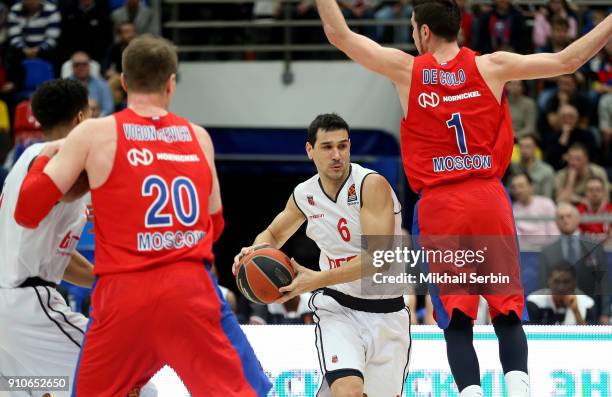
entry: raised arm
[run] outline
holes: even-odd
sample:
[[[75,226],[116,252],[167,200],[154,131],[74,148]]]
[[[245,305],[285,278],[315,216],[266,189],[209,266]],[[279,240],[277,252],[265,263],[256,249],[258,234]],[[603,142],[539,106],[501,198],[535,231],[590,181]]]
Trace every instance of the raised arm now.
[[[608,17],[583,37],[575,41],[563,50],[557,53],[543,53],[527,55],[522,55],[506,52],[498,52],[480,57],[478,66],[487,81],[493,80],[502,84],[511,80],[525,80],[552,77],[573,73],[599,52],[612,37],[612,15],[608,15]]]
[[[410,85],[411,72],[413,57],[398,49],[382,47],[374,41],[362,35],[352,32],[347,24],[336,0],[316,0],[317,6],[322,21],[325,33],[330,43],[343,52],[351,59],[372,71],[387,77],[399,86]]]
[[[237,265],[241,258],[251,252],[257,247],[267,245],[275,248],[280,249],[285,243],[300,227],[306,219],[303,213],[298,207],[292,194],[288,200],[285,209],[277,215],[267,228],[256,237],[252,246],[243,248],[239,254],[235,256],[233,267],[234,274]]]

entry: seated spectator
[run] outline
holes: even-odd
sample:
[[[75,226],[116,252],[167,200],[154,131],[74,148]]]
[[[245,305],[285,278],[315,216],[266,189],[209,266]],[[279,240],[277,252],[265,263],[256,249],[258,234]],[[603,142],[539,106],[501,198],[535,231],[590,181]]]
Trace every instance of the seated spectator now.
[[[562,51],[572,42],[569,34],[570,26],[568,21],[566,18],[558,17],[554,17],[551,22],[552,31],[546,43],[542,46],[537,48],[536,52],[551,53],[556,53]]]
[[[396,19],[410,19],[412,14],[412,8],[410,5],[408,0],[399,0],[385,4],[376,11],[374,18],[379,21],[382,21]],[[393,26],[393,43],[409,43],[411,40],[409,27],[411,23],[407,23],[399,26]],[[387,26],[378,26],[376,29],[376,41],[380,42],[384,42],[384,34]]]
[[[576,270],[570,263],[560,262],[551,269],[547,278],[547,288],[538,290],[529,295],[526,302],[531,324],[544,325],[577,325],[596,324],[595,303],[593,299],[583,294],[576,286]]]
[[[15,3],[11,8],[8,16],[9,34],[9,53],[7,61],[15,66],[20,64],[23,59],[38,58],[42,58],[53,62],[61,30],[60,26],[61,18],[59,11],[54,3],[41,0],[23,0]]]
[[[609,191],[609,186],[606,171],[601,167],[589,161],[587,149],[581,143],[575,143],[569,149],[567,153],[567,166],[556,173],[555,181],[557,202],[569,202],[577,204],[583,201],[586,190],[586,182],[593,176],[601,178],[605,183],[605,191]]]
[[[554,198],[555,174],[554,169],[548,164],[536,157],[536,150],[538,147],[538,141],[536,136],[532,134],[528,134],[519,138],[520,157],[520,161],[511,165],[512,169],[512,173],[516,174],[522,172],[527,173],[533,182],[534,192],[535,194],[550,198]]]
[[[99,104],[95,99],[91,98],[89,98],[88,103],[89,101],[90,117],[93,118],[99,118],[101,113],[100,105]]]
[[[526,51],[523,35],[525,28],[525,24],[523,16],[519,10],[508,0],[495,0],[492,11],[482,14],[478,21],[478,35],[476,44],[476,48],[479,52],[484,54],[502,50],[523,53]]]
[[[473,41],[474,41],[473,32],[474,28],[475,20],[474,16],[467,5],[468,0],[457,0],[456,2],[458,6],[462,12],[461,24],[460,31],[458,37],[458,44],[461,46],[465,46],[471,48],[475,47]]]
[[[108,80],[113,74],[122,74],[122,55],[123,51],[128,45],[137,35],[135,25],[130,22],[122,22],[117,29],[117,42],[110,46],[102,65],[102,73]]]
[[[309,292],[295,297],[281,304],[275,303],[264,305],[253,305],[253,312],[249,321],[250,324],[274,324],[278,325],[299,324],[313,324],[313,314],[308,305],[311,295]]]
[[[559,240],[545,247],[540,253],[540,279],[541,285],[546,285],[546,279],[555,265],[563,261],[567,262],[573,266],[576,272],[577,287],[595,301],[597,318],[600,324],[608,324],[610,311],[608,280],[608,266],[605,252],[600,244],[580,235],[579,228],[580,216],[577,209],[573,205],[566,203],[560,203],[557,209],[557,225],[561,233]]]
[[[610,38],[607,44],[599,53],[599,54],[590,61],[587,66],[593,82],[592,89],[599,94],[605,94],[612,93],[612,38]]]
[[[539,129],[541,133],[544,131],[548,133],[560,128],[559,110],[562,105],[569,104],[573,106],[578,110],[579,116],[579,126],[584,129],[589,127],[592,114],[591,110],[592,106],[588,96],[578,90],[578,82],[576,74],[570,74],[557,77],[557,94],[550,97],[543,106],[543,119]]]
[[[612,168],[612,93],[601,96],[598,107],[599,123],[599,127],[602,134],[602,141],[604,165],[611,166]]]
[[[107,82],[99,78],[91,77],[90,70],[90,58],[85,52],[77,52],[72,57],[73,74],[70,78],[80,81],[88,88],[89,97],[95,99],[100,104],[102,117],[109,115],[114,111],[113,98]]]
[[[60,73],[60,77],[66,79],[73,75],[73,68],[72,61],[69,57],[61,66]],[[90,75],[93,77],[100,78],[102,77],[101,70],[101,65],[96,60],[90,59],[89,67],[90,71]]]
[[[569,39],[572,40],[577,37],[577,22],[574,14],[565,0],[550,0],[547,6],[538,10],[535,15],[532,36],[533,43],[536,48],[544,47],[553,34],[553,29],[552,22],[555,18],[559,19],[560,18],[566,20],[568,27],[567,34]]]
[[[522,81],[511,81],[506,84],[507,92],[508,92],[507,99],[511,115],[513,128],[516,139],[527,134],[536,134],[537,107],[535,101],[531,98],[525,95],[525,83]]]
[[[554,218],[556,209],[555,204],[550,198],[534,194],[533,184],[531,179],[528,174],[523,173],[512,176],[511,189],[511,193],[513,200],[513,213],[516,218],[527,217],[547,217]],[[559,230],[553,220],[540,221],[536,220],[523,220],[517,219],[516,224],[516,231],[519,236],[554,236],[559,235]]]
[[[576,143],[582,144],[587,150],[590,159],[597,161],[599,154],[599,148],[593,133],[589,130],[582,129],[578,127],[579,115],[575,107],[569,104],[565,104],[560,107],[557,117],[558,121],[558,127],[554,129],[553,133],[549,138],[548,144],[546,150],[546,161],[556,169],[560,169],[564,163],[564,157],[569,147]]]
[[[61,59],[68,59],[74,52],[81,51],[88,53],[92,58],[101,63],[103,60],[107,50],[113,41],[111,22],[109,16],[109,12],[104,1],[98,0],[77,0],[77,2],[72,4],[67,5],[62,14],[62,22],[61,49],[62,55]]]
[[[583,215],[608,215],[612,216],[612,203],[608,201],[609,193],[606,189],[606,183],[600,177],[592,176],[587,179],[586,184],[585,198],[582,203],[577,204],[578,211]],[[582,234],[589,236],[594,240],[599,241],[603,241],[608,235],[610,228],[610,222],[604,222],[586,223],[582,221],[580,228]]]
[[[147,6],[139,0],[126,0],[124,5],[111,13],[111,18],[115,32],[121,23],[130,22],[134,24],[136,30],[139,34],[148,33],[156,34],[154,16],[153,11]]]
[[[374,10],[371,0],[338,0],[342,13],[346,19],[374,19]],[[376,39],[376,26],[365,26],[355,30],[374,40]]]

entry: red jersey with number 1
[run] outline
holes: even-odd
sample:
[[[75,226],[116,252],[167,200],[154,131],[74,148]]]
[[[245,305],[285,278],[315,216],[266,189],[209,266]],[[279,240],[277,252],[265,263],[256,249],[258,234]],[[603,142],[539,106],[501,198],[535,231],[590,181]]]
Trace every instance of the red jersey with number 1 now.
[[[117,141],[113,167],[108,180],[100,187],[92,191],[92,202],[94,208],[96,275],[134,271],[157,266],[185,262],[201,263],[212,258],[212,224],[209,220],[208,204],[212,186],[212,176],[206,158],[188,121],[171,113],[158,117],[142,117],[130,109],[115,114]]]
[[[408,102],[408,112],[401,124],[401,144],[404,169],[413,190],[418,193],[424,188],[450,183],[455,183],[468,178],[481,178],[502,177],[510,162],[514,139],[509,111],[505,98],[499,103],[480,74],[475,61],[476,53],[463,46],[455,58],[440,65],[430,53],[414,57],[411,86]]]

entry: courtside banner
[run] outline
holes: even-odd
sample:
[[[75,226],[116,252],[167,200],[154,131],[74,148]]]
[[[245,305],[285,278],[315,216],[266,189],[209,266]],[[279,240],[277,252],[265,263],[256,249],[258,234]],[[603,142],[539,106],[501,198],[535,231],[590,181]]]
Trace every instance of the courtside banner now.
[[[532,397],[612,397],[612,328],[601,326],[525,326],[529,347],[529,367]],[[274,386],[268,397],[315,397],[321,376],[316,352],[314,326],[242,326]],[[436,326],[413,326],[410,370],[405,387],[404,397],[459,397],[447,364],[445,345],[442,332]],[[476,326],[474,332],[475,347],[480,361],[481,379],[485,397],[506,397],[503,388],[503,375],[498,356],[498,344],[492,326]],[[152,379],[159,391],[159,397],[188,397],[189,394],[178,377],[169,367],[165,367]]]

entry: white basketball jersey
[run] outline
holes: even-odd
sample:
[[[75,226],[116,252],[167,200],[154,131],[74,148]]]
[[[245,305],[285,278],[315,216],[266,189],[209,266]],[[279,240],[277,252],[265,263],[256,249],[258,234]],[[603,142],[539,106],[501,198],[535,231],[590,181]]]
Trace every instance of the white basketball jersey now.
[[[361,239],[362,233],[360,219],[362,184],[366,176],[375,172],[352,162],[348,178],[340,189],[336,198],[331,198],[324,192],[318,175],[314,176],[296,187],[294,191],[294,199],[298,207],[303,213],[307,221],[306,235],[317,244],[321,251],[319,262],[320,269],[324,271],[341,266],[354,257],[361,254]],[[352,282],[335,285],[331,287],[350,296],[372,298],[361,293],[361,279]],[[395,216],[395,235],[401,235],[401,206],[393,190],[391,189]]]
[[[29,165],[42,149],[45,143],[31,145],[21,156],[7,177],[0,200],[0,288],[15,288],[29,277],[39,277],[47,281],[60,283],[71,256],[75,249],[86,221],[86,198],[84,197],[71,203],[58,202],[50,213],[40,224],[37,229],[29,229],[21,227],[15,222],[14,213],[21,185],[28,171]]]

